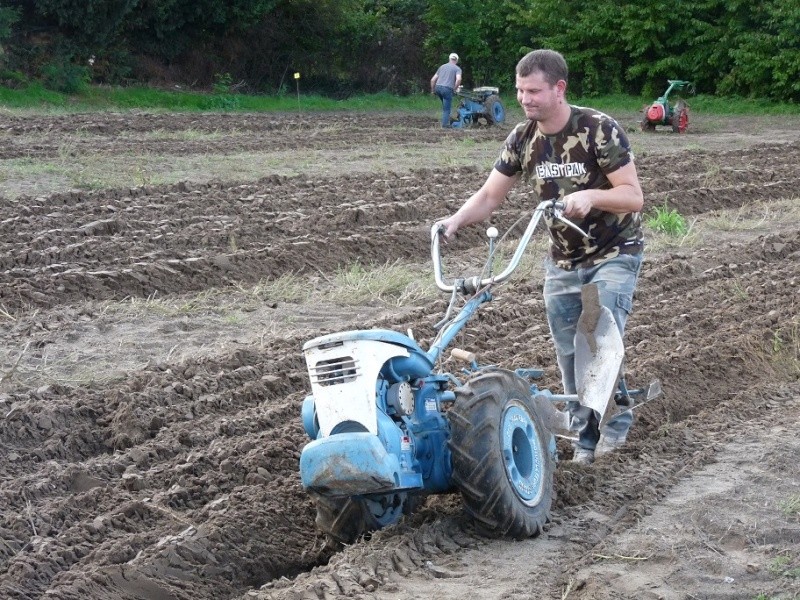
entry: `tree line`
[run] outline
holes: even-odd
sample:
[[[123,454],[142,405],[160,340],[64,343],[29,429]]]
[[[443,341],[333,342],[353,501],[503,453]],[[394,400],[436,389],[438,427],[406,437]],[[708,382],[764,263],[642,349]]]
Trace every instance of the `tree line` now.
[[[595,0],[591,3],[570,0],[282,0],[4,0],[0,6],[0,79],[4,85],[17,85],[36,80],[61,91],[72,91],[87,83],[173,85],[274,94],[293,93],[298,72],[304,91],[336,96],[383,91],[399,95],[425,91],[431,75],[453,50],[460,55],[466,86],[497,85],[507,92],[513,89],[513,71],[518,58],[531,49],[545,47],[562,51],[570,66],[570,90],[583,96],[613,93],[653,96],[663,91],[667,79],[691,80],[699,93],[794,102],[800,100],[800,1],[794,0],[681,0]]]

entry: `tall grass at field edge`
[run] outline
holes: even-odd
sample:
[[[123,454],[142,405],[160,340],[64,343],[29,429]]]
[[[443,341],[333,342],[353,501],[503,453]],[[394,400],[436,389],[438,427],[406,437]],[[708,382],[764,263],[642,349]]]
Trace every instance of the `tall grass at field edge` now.
[[[158,111],[197,112],[215,111],[230,112],[311,112],[347,110],[370,111],[398,110],[403,111],[424,111],[436,106],[430,96],[420,94],[404,97],[384,93],[356,96],[343,100],[308,94],[293,95],[289,94],[276,96],[188,91],[178,89],[170,90],[142,87],[116,87],[94,86],[81,93],[70,95],[48,90],[39,84],[33,84],[21,89],[16,89],[0,86],[0,106],[6,108],[63,112],[145,109]]]
[[[158,111],[199,112],[210,111],[233,112],[309,112],[349,110],[365,112],[374,111],[394,111],[425,112],[438,109],[440,103],[429,94],[416,94],[408,96],[398,96],[387,93],[364,94],[340,100],[312,94],[305,94],[259,95],[218,92],[202,92],[177,89],[171,90],[143,87],[89,86],[85,91],[72,95],[50,91],[37,82],[18,89],[0,86],[0,108],[60,112],[144,109]],[[776,103],[754,99],[730,99],[700,95],[687,98],[693,109],[713,114],[800,115],[800,105],[791,103]],[[569,98],[571,103],[593,107],[606,112],[638,111],[655,99],[621,95],[610,95],[587,98]],[[514,90],[501,91],[501,98],[507,108],[517,107]]]

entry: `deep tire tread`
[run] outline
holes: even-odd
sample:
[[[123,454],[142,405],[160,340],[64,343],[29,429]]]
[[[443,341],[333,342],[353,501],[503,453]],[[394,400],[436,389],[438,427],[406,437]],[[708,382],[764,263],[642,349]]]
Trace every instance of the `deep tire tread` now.
[[[526,383],[510,371],[494,369],[476,377],[467,385],[456,389],[456,402],[449,412],[451,431],[450,447],[453,463],[453,480],[461,492],[466,512],[474,518],[479,528],[489,535],[508,535],[519,538],[537,535],[547,521],[554,496],[553,481],[555,462],[545,441],[549,435],[542,426]],[[534,421],[541,446],[545,481],[544,495],[537,506],[528,506],[521,501],[507,477],[501,450],[501,416],[511,401],[524,405]]]
[[[360,537],[369,532],[377,529],[377,523],[367,507],[363,500],[353,498],[335,499],[319,495],[314,495],[317,506],[316,526],[335,541],[342,544],[350,544],[354,542]]]

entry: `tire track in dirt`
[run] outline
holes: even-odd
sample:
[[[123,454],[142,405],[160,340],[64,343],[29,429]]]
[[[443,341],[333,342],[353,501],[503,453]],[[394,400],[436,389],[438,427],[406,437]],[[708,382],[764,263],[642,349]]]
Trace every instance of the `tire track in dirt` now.
[[[522,543],[495,542],[476,536],[457,514],[443,517],[441,508],[424,511],[410,522],[375,535],[367,545],[356,545],[333,557],[329,564],[289,581],[276,581],[239,598],[279,600],[302,598],[338,599],[353,598],[388,600],[431,597],[456,598],[491,590],[499,597],[521,600],[536,597],[559,598],[572,589],[574,598],[620,597],[589,569],[607,552],[606,540],[632,527],[680,480],[713,461],[717,450],[748,432],[768,429],[778,412],[798,414],[800,390],[796,385],[793,389],[767,387],[759,390],[765,401],[754,405],[750,389],[730,401],[722,402],[717,412],[700,414],[674,425],[672,440],[644,448],[649,451],[603,467],[596,477],[606,477],[611,489],[564,511],[557,510],[552,524],[543,537]],[[517,575],[511,580],[501,579],[491,586],[492,577],[500,577],[512,571]],[[736,421],[732,424],[722,411],[733,410]],[[583,569],[589,572],[576,584],[575,576]]]

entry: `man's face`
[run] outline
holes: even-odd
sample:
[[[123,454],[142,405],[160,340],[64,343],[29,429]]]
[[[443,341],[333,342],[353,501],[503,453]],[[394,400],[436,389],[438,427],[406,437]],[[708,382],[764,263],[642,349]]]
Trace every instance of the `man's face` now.
[[[528,119],[539,121],[546,121],[551,117],[557,114],[560,101],[563,97],[566,83],[561,80],[554,85],[549,85],[542,72],[535,71],[531,74],[524,77],[516,76],[517,99],[524,111]]]

